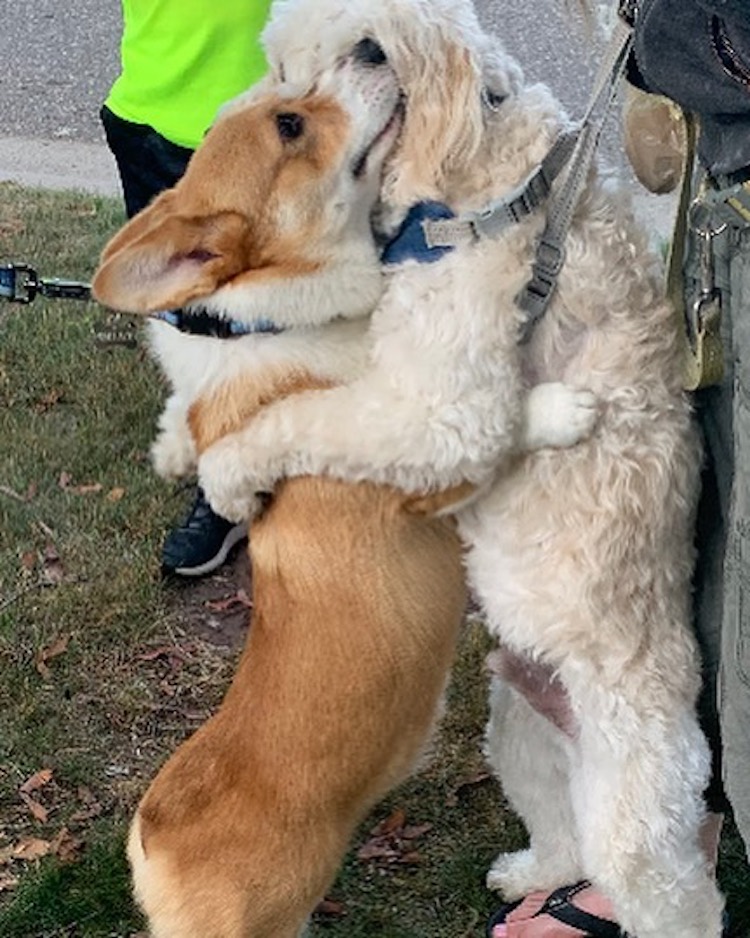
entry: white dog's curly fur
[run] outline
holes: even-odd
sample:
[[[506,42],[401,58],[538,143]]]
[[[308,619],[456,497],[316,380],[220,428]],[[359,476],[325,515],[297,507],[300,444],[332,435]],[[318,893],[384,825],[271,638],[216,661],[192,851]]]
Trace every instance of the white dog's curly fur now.
[[[241,434],[226,438],[200,458],[199,471],[209,497],[223,513],[240,517],[281,474],[326,473],[348,479],[376,479],[411,491],[438,490],[466,480],[485,486],[493,476],[498,455],[519,430],[522,377],[530,384],[557,381],[594,391],[601,410],[592,438],[572,448],[528,453],[481,498],[459,514],[470,577],[485,607],[490,629],[504,646],[553,670],[569,694],[578,733],[560,732],[507,685],[494,688],[486,753],[531,833],[530,850],[498,857],[487,880],[510,897],[588,876],[611,898],[621,927],[641,938],[718,938],[722,903],[698,844],[709,755],[693,711],[700,675],[690,625],[691,539],[700,455],[687,401],[680,388],[678,327],[657,283],[655,265],[627,207],[593,173],[567,240],[565,265],[550,309],[523,351],[513,352],[519,319],[513,299],[528,277],[542,212],[493,241],[458,250],[435,264],[408,264],[394,271],[374,319],[375,348],[371,373],[349,387],[303,395],[269,408]],[[265,38],[276,79],[307,87],[321,68],[369,36],[382,46],[406,96],[406,127],[382,188],[388,217],[399,218],[416,200],[439,199],[459,213],[482,208],[521,181],[545,153],[566,119],[545,88],[524,86],[519,69],[480,28],[468,0],[277,0]],[[486,107],[486,89],[505,101],[496,109]]]

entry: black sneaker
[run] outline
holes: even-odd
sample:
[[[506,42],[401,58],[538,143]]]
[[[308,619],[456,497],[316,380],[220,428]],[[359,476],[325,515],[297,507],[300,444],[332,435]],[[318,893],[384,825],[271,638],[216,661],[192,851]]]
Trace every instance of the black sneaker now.
[[[184,522],[172,530],[165,540],[162,551],[162,575],[167,576],[199,577],[214,571],[223,564],[232,548],[247,536],[247,523],[235,524],[219,516],[213,512],[205,498],[203,491],[199,488],[193,505]]]

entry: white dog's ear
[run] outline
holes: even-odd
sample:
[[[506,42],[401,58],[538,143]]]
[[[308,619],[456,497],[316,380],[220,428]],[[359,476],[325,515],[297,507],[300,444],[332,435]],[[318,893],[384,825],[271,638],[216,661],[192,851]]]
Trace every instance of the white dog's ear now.
[[[249,226],[247,220],[237,213],[224,212],[198,217],[183,216],[172,210],[171,192],[167,192],[128,223],[106,246],[92,284],[93,293],[98,301],[115,309],[138,313],[146,313],[180,306],[192,299],[210,294],[248,265]]]
[[[433,49],[429,65],[418,58],[400,57],[396,69],[406,94],[407,117],[397,155],[392,166],[392,178],[386,180],[389,198],[398,203],[408,203],[417,198],[439,198],[445,195],[447,178],[453,168],[468,165],[481,142],[482,126],[481,94],[483,83],[479,66],[468,49],[447,41],[442,47]]]

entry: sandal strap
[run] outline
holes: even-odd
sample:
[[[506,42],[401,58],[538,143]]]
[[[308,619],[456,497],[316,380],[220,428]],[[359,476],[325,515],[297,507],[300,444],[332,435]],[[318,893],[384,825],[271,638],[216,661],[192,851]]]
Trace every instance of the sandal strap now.
[[[589,938],[627,938],[616,923],[585,911],[572,904],[571,899],[576,895],[591,885],[587,880],[571,886],[565,886],[553,891],[543,905],[536,914],[540,915],[545,914],[565,924],[579,929]]]

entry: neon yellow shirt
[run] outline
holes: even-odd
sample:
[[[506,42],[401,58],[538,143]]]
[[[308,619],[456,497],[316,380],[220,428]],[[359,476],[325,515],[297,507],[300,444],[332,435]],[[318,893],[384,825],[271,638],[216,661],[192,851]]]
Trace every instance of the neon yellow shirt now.
[[[220,106],[255,83],[267,70],[259,38],[268,13],[271,0],[122,0],[124,28],[121,46],[122,72],[115,82],[105,103],[118,117],[132,122],[149,125],[170,141],[185,147],[195,148],[213,121]]]

